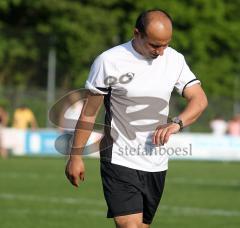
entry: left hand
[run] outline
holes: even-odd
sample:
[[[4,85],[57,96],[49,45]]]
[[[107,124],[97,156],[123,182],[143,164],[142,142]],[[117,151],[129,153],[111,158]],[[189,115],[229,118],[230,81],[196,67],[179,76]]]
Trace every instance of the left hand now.
[[[180,125],[176,123],[168,123],[168,124],[161,126],[157,127],[153,135],[153,139],[152,140],[153,144],[158,145],[163,145],[168,142],[170,135],[179,132],[180,128]]]

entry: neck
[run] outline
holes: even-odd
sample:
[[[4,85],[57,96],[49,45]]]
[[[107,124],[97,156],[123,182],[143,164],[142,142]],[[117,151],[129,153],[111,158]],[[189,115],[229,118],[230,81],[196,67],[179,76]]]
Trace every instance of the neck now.
[[[142,55],[142,53],[137,43],[136,39],[133,39],[132,41],[132,45],[135,51]]]

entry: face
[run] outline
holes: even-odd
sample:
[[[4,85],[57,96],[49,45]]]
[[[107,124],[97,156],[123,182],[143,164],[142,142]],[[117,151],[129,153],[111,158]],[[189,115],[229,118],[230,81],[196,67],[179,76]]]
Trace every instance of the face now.
[[[168,46],[171,40],[172,34],[172,30],[160,29],[155,29],[150,27],[146,32],[146,34],[142,34],[136,29],[135,28],[134,34],[134,38],[136,41],[137,48],[139,51],[145,58],[150,59],[154,59],[158,57],[160,55],[161,57],[164,53],[164,51]]]

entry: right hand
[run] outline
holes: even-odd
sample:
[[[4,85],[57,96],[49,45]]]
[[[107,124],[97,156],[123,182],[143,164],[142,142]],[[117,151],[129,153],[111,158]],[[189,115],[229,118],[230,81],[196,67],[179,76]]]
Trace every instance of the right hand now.
[[[79,180],[84,181],[84,176],[85,170],[84,163],[81,157],[76,155],[74,155],[70,157],[67,163],[65,171],[66,176],[73,186],[78,187],[79,185]]]

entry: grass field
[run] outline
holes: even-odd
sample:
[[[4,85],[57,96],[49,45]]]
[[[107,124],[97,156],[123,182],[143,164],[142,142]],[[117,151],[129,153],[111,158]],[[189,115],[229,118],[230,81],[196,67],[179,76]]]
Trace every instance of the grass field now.
[[[99,175],[99,161],[94,159],[85,159],[87,171],[85,181],[78,189],[71,186],[67,181],[64,175],[65,160],[62,158],[29,158],[25,157],[19,158],[12,157],[7,160],[0,160],[0,228],[7,228],[89,228],[103,228],[114,227],[112,220],[105,219],[106,208]],[[240,163],[203,162],[195,161],[170,161],[169,170],[167,176],[166,186],[163,198],[152,227],[175,228],[216,228],[236,228],[240,227]]]

